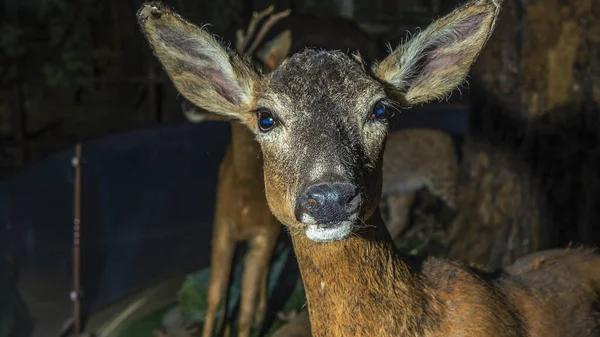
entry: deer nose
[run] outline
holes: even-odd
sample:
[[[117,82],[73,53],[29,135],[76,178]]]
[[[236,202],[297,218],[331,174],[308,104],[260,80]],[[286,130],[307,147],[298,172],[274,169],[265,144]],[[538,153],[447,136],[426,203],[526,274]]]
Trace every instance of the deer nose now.
[[[361,201],[359,190],[356,185],[347,183],[329,183],[309,186],[298,200],[296,210],[296,217],[298,221],[305,223],[315,223],[323,226],[332,225],[344,221],[348,221],[351,216],[356,213],[360,205]]]

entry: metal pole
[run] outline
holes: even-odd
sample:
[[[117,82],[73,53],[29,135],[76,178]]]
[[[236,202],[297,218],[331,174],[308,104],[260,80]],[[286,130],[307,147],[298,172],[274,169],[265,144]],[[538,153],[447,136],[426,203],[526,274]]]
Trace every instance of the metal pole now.
[[[73,237],[73,289],[70,294],[70,297],[73,302],[73,324],[75,336],[79,336],[80,332],[80,296],[81,292],[80,285],[80,237],[81,215],[81,168],[82,148],[80,143],[78,143],[75,148],[75,156],[72,161],[72,164],[75,168],[74,196]]]

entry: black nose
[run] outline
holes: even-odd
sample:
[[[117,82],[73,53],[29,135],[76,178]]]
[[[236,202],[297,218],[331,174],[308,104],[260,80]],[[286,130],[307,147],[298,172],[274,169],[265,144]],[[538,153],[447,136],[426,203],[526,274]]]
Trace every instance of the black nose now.
[[[302,218],[307,215],[320,225],[325,225],[348,220],[351,215],[356,212],[361,202],[358,188],[355,185],[347,183],[332,183],[328,184],[323,184],[313,185],[307,188],[305,192],[298,198],[296,210],[296,216],[297,220],[303,222],[307,220]]]

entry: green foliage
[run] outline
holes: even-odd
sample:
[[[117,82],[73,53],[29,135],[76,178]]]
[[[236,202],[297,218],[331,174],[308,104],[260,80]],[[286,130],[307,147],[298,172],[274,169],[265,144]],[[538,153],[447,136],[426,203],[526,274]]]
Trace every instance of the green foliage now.
[[[274,254],[274,259],[271,265],[269,277],[268,290],[269,298],[272,299],[282,294],[274,294],[275,287],[281,283],[289,284],[294,287],[292,292],[287,300],[283,305],[281,311],[285,312],[302,310],[306,302],[304,290],[298,275],[284,275],[284,267],[290,260],[294,260],[292,246],[280,245],[276,250]],[[210,274],[210,269],[204,269],[187,277],[179,291],[178,296],[178,303],[185,321],[190,322],[194,321],[198,322],[202,322],[206,314],[207,292]],[[233,268],[233,280],[229,290],[228,313],[228,317],[235,317],[235,311],[239,304],[243,267],[243,263],[237,263]],[[270,328],[267,336],[271,334],[286,322],[276,319]],[[234,319],[233,330],[237,331],[236,319]],[[222,312],[220,309],[217,314],[217,322]],[[253,331],[255,335],[259,331]]]
[[[209,278],[210,274],[210,269],[201,270],[203,271],[188,275],[178,293],[178,302],[182,313],[186,321],[202,321],[206,312],[206,308]]]
[[[301,280],[298,280],[296,287],[286,303],[284,305],[281,311],[285,313],[294,312],[292,311],[298,312],[305,309],[306,303],[306,295]],[[281,319],[276,319],[271,326],[265,336],[269,336],[273,334],[285,324],[287,323]]]
[[[306,303],[306,296],[301,279],[299,279],[293,292],[281,310],[282,312],[298,311],[305,307]]]
[[[142,317],[135,321],[129,326],[120,333],[120,337],[153,337],[153,330],[158,330],[161,328],[163,315],[176,305],[176,303],[174,303],[158,309],[145,316]]]

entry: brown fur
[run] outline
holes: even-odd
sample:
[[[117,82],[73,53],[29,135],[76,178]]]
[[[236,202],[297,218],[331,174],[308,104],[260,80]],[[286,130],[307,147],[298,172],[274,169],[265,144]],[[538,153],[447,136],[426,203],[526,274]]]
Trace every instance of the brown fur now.
[[[585,308],[598,305],[598,298],[590,295],[597,291],[600,278],[600,271],[598,267],[598,258],[593,252],[580,249],[566,250],[559,249],[538,252],[519,259],[505,270],[506,274],[489,284],[489,291],[507,293],[501,301],[509,301],[516,304],[512,309],[515,313],[507,315],[515,317],[515,321],[519,322],[519,316],[516,311],[523,312],[522,317],[530,317],[525,326],[531,326],[528,330],[530,336],[597,336],[599,332],[598,327],[587,332],[586,328],[598,323],[598,317],[590,314],[585,310],[574,310],[574,308]],[[308,312],[304,310],[290,322],[278,330],[279,336],[287,336],[288,331],[299,337],[311,337]],[[443,268],[430,277],[440,276],[449,284],[448,276],[456,276],[455,272],[445,275]],[[459,273],[470,278],[475,277],[471,281],[480,282],[475,275],[461,267]],[[573,331],[571,325],[561,327],[561,322],[569,322],[575,320],[574,326],[581,326],[578,330]],[[463,285],[464,297],[470,296],[470,289]],[[562,303],[578,303],[567,307],[560,307]],[[425,268],[432,264],[433,260],[426,262]],[[581,282],[581,280],[596,280],[596,282]],[[574,289],[574,291],[564,291],[564,289]],[[470,336],[479,336],[471,332]],[[538,285],[531,288],[531,284]],[[492,301],[489,306],[495,305]]]
[[[211,255],[211,271],[208,292],[208,304],[202,336],[212,336],[212,323],[228,283],[235,246],[237,242],[248,241],[248,246],[242,279],[241,298],[239,320],[239,336],[248,336],[255,313],[257,326],[261,325],[264,319],[267,307],[267,288],[268,266],[276,241],[281,229],[281,225],[269,210],[266,199],[262,179],[262,159],[259,146],[254,139],[254,135],[244,126],[232,121],[232,141],[220,166]]]
[[[432,258],[421,264],[411,263],[397,254],[377,207],[381,194],[382,159],[388,126],[384,118],[373,119],[378,103],[412,105],[445,96],[462,81],[492,32],[499,9],[499,2],[491,0],[472,0],[436,22],[392,53],[389,57],[371,69],[340,52],[307,50],[293,55],[271,74],[263,76],[226,49],[219,47],[210,34],[191,25],[159,3],[146,4],[138,13],[139,21],[155,53],[180,92],[195,104],[204,108],[218,107],[215,112],[239,119],[256,134],[263,153],[266,196],[272,212],[290,231],[306,291],[312,334],[319,336],[599,336],[598,299],[600,258],[588,251],[574,250],[550,257],[546,268],[521,268],[502,275],[488,275],[457,264]],[[361,204],[349,220],[336,223],[312,223],[294,211],[298,201],[308,186],[339,182],[359,186]],[[258,131],[258,116],[269,111],[278,122],[272,130]]]
[[[451,137],[447,134],[439,130],[427,129],[408,129],[389,133],[387,140],[383,162],[383,182],[382,199],[387,203],[389,216],[385,222],[393,239],[406,228],[410,211],[416,191],[425,186],[434,196],[440,197],[452,210],[456,207],[457,187],[459,170],[457,154]]]
[[[254,316],[259,329],[264,320],[267,309],[268,299],[267,294],[269,263],[282,226],[272,214],[267,203],[264,189],[262,153],[254,135],[248,128],[234,120],[231,124],[231,142],[227,149],[219,170],[219,182],[217,188],[216,209],[213,228],[211,259],[211,271],[208,289],[208,301],[202,336],[207,337],[212,336],[215,316],[223,297],[225,313],[228,294],[227,287],[232,264],[234,250],[237,242],[248,242],[248,250],[243,270],[238,335],[242,337],[249,336]],[[264,43],[259,51],[264,71],[271,71],[287,57],[291,44],[289,31],[283,31],[272,40]],[[192,121],[197,122],[208,120],[230,120],[193,105],[188,100],[182,104],[185,115]],[[238,35],[240,39],[251,39],[241,31]],[[240,46],[243,41],[237,41]]]

